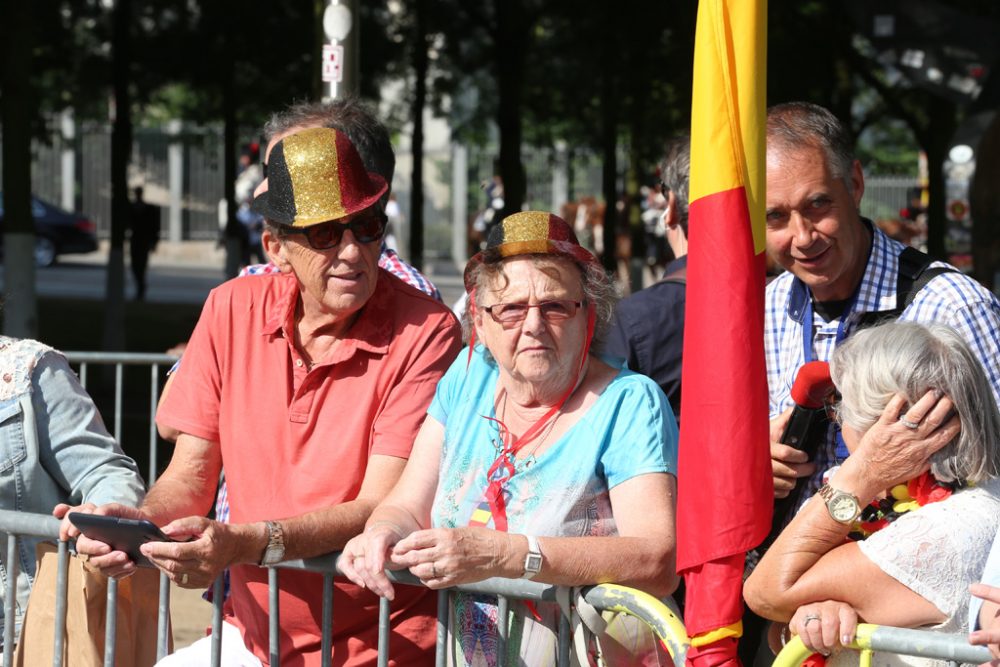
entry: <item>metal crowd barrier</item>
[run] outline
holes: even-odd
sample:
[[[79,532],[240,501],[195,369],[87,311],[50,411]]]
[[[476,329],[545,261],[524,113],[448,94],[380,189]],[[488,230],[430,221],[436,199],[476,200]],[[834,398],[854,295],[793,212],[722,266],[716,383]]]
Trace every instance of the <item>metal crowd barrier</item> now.
[[[162,369],[171,367],[178,357],[164,354],[89,352],[64,352],[71,364],[77,366],[81,384],[86,388],[91,365],[113,365],[115,378],[112,434],[121,441],[123,414],[123,366],[149,366],[149,470],[147,479],[150,486],[157,478],[158,438],[154,419],[160,391]],[[678,667],[684,664],[689,642],[684,626],[676,613],[661,601],[643,592],[611,584],[585,587],[582,593],[585,600],[598,609],[631,614],[646,623],[669,652]],[[280,616],[278,601],[279,569],[299,569],[323,574],[323,665],[331,663],[334,576],[339,574],[336,553],[311,559],[284,562],[269,571],[270,620],[270,657],[272,665],[278,663]],[[440,591],[436,665],[445,665],[445,650],[450,638],[447,619],[450,597],[455,591],[497,595],[500,618],[506,618],[510,599],[556,602],[559,587],[523,580],[509,580],[500,578]],[[7,533],[8,554],[15,554],[17,535],[57,540],[59,522],[52,517],[0,510],[0,532]],[[54,629],[55,664],[60,665],[66,620],[66,581],[69,553],[66,543],[59,543],[59,578],[57,582],[56,621]],[[157,659],[165,657],[168,645],[170,581],[162,573],[160,578]],[[220,665],[222,618],[223,584],[221,576],[214,584],[212,627],[212,666]],[[117,607],[117,585],[112,579],[109,583],[105,665],[113,666],[116,631],[113,612]],[[379,623],[379,667],[389,664],[389,602],[383,599],[380,604]],[[568,665],[571,642],[569,623],[564,617],[559,632],[559,665]],[[16,577],[17,559],[12,557],[5,601],[6,619],[14,619],[14,596],[11,591]],[[4,665],[10,665],[14,642],[14,623],[6,623],[4,630]],[[416,577],[403,571],[388,573],[391,580],[401,584],[422,585]],[[500,629],[499,667],[504,667],[504,645],[509,630],[504,622]]]
[[[938,633],[922,630],[865,624],[859,624],[853,642],[847,647],[861,652],[860,667],[871,667],[873,651],[879,651],[917,657],[941,660],[957,663],[981,664],[990,662],[992,658],[987,647],[969,645],[967,635]],[[800,637],[796,636],[790,640],[776,657],[772,667],[796,667],[814,653],[805,647]]]
[[[646,623],[670,654],[676,667],[683,667],[690,643],[683,625],[674,611],[660,600],[640,591],[612,584],[584,587],[582,597],[597,609],[627,613]],[[560,587],[524,580],[496,578],[438,591],[438,620],[435,665],[439,667],[446,665],[446,650],[451,638],[447,620],[450,596],[457,591],[498,596],[499,618],[504,619],[499,628],[498,667],[504,667],[505,652],[503,647],[508,637],[507,613],[510,599],[556,602]],[[280,612],[278,601],[280,569],[297,569],[323,574],[322,611],[322,665],[331,666],[334,576],[340,574],[337,565],[340,554],[334,553],[314,558],[288,561],[269,569],[269,608],[270,664],[278,664],[280,652]],[[15,587],[18,570],[17,541],[21,536],[58,540],[59,521],[48,515],[0,510],[0,533],[6,533],[9,570],[5,591],[4,665],[11,665],[15,642]],[[54,665],[60,667],[66,628],[69,546],[68,542],[58,542],[59,565],[56,588],[55,621],[53,629]],[[170,581],[161,573],[158,612],[157,660],[166,657],[168,644]],[[109,580],[105,642],[105,666],[112,667],[115,663],[117,591],[116,581]],[[223,585],[221,576],[214,584],[212,630],[211,665],[219,667],[221,658]],[[378,626],[378,666],[387,666],[389,659],[390,602],[384,598],[380,602]],[[558,632],[558,665],[570,665],[571,635],[568,621],[563,615]],[[394,582],[410,585],[423,585],[407,571],[387,573]]]
[[[63,353],[70,363],[78,366],[78,374],[82,385],[86,390],[90,365],[114,365],[115,380],[114,391],[114,415],[111,431],[112,435],[121,443],[122,439],[123,393],[123,367],[127,365],[132,366],[150,366],[149,437],[149,464],[147,482],[150,487],[157,478],[158,446],[155,415],[160,393],[161,377],[161,368],[170,369],[179,357],[171,355],[148,353],[124,353],[72,351]]]

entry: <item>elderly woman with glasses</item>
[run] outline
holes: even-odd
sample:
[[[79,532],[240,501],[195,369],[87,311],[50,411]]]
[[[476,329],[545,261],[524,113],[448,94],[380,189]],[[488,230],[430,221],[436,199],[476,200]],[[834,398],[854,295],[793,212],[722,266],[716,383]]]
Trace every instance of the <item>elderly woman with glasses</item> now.
[[[579,245],[568,223],[549,213],[525,212],[509,216],[492,230],[485,250],[470,260],[464,275],[469,298],[466,320],[472,342],[442,379],[400,482],[372,514],[363,533],[345,547],[340,567],[351,580],[391,599],[395,592],[383,569],[407,568],[433,589],[498,577],[521,578],[568,586],[616,581],[664,597],[676,588],[674,512],[677,432],[673,415],[662,391],[649,378],[609,365],[592,353],[592,342],[611,315],[614,290],[596,257]],[[454,640],[448,659],[457,664],[494,664],[496,656],[497,599],[484,595],[456,594],[450,612]],[[553,665],[559,609],[554,604],[514,605],[507,651],[512,664]],[[655,663],[657,649],[633,635],[603,643],[605,658],[624,651],[623,664]]]
[[[984,370],[959,333],[945,326],[898,322],[858,332],[837,348],[831,364],[832,377],[842,396],[837,415],[850,456],[827,476],[827,481],[784,530],[746,582],[744,593],[749,606],[764,617],[789,624],[809,647],[826,655],[852,640],[858,617],[869,623],[902,627],[919,627],[943,633],[968,632],[969,586],[980,579],[1000,516],[1000,416]],[[927,660],[876,654],[877,664],[928,664]],[[858,664],[858,655],[854,651],[837,651],[836,664]]]

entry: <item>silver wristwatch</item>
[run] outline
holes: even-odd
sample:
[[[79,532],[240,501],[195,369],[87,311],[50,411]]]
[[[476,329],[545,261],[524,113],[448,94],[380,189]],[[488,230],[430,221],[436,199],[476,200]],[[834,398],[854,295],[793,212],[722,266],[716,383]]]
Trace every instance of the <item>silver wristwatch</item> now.
[[[818,494],[825,501],[827,509],[832,519],[842,524],[849,525],[853,523],[861,513],[861,506],[858,498],[852,494],[834,488],[825,483],[819,490]]]
[[[272,566],[284,560],[285,552],[284,536],[282,527],[280,523],[275,521],[265,521],[268,532],[268,542],[260,562],[260,566]]]
[[[537,538],[526,534],[528,545],[528,552],[525,558],[524,567],[524,572],[521,577],[523,579],[531,579],[540,572],[543,562],[543,556]]]

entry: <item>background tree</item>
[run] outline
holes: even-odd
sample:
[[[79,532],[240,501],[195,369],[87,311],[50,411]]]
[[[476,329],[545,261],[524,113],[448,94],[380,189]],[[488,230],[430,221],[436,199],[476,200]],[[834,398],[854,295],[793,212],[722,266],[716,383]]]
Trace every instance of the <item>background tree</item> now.
[[[115,0],[112,16],[112,45],[114,112],[111,140],[111,179],[112,207],[110,237],[110,249],[106,284],[104,348],[111,351],[124,350],[124,241],[130,213],[127,170],[131,154],[132,132],[130,80],[131,56],[131,0]]]
[[[37,334],[37,313],[35,287],[34,246],[35,242],[34,225],[31,210],[31,151],[30,146],[32,111],[37,101],[31,83],[32,55],[32,9],[28,3],[5,1],[3,5],[2,58],[0,77],[3,132],[3,186],[5,279],[8,298],[4,306],[4,333],[13,336],[34,338]]]

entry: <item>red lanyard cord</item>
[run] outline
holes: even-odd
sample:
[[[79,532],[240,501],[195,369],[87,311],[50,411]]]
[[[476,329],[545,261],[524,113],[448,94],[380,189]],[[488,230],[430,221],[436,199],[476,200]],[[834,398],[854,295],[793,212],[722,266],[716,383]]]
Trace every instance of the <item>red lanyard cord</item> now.
[[[502,421],[494,417],[484,416],[484,418],[497,423],[502,443],[502,450],[487,472],[488,485],[485,493],[494,521],[495,529],[507,532],[506,501],[504,497],[504,483],[516,474],[514,462],[517,453],[526,445],[539,436],[542,430],[559,412],[581,383],[581,375],[587,360],[594,333],[596,315],[594,307],[590,304],[588,311],[587,336],[574,381],[555,405],[537,421],[516,441],[512,442],[510,431]]]

